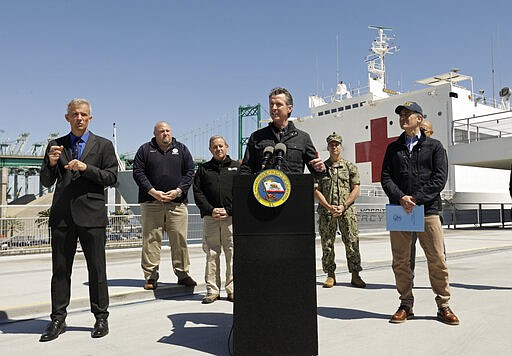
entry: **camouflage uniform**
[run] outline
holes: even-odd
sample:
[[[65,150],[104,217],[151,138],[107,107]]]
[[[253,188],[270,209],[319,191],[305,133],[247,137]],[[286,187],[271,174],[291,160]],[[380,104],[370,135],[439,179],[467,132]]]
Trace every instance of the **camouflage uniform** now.
[[[319,228],[321,239],[323,253],[322,260],[323,271],[329,275],[334,275],[336,267],[335,260],[334,242],[336,235],[336,231],[338,227],[341,233],[343,242],[345,246],[348,269],[351,272],[358,272],[362,270],[359,246],[358,228],[355,209],[354,205],[347,207],[343,214],[337,218],[333,218],[329,211],[319,204],[317,209],[319,216]],[[350,194],[352,186],[360,184],[360,178],[356,165],[344,159],[337,162],[332,162],[329,158],[325,163],[327,169],[325,173],[317,176],[315,187],[323,194],[329,204],[334,205],[342,205],[348,198]]]

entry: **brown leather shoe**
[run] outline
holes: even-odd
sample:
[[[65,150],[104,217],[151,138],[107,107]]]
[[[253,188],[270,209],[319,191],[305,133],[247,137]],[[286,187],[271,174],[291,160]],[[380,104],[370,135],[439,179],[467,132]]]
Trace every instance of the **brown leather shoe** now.
[[[437,315],[437,319],[442,322],[449,325],[459,325],[459,322],[460,323],[458,318],[452,311],[449,307],[443,307],[438,309]]]
[[[183,285],[187,287],[192,287],[197,286],[197,283],[189,276],[179,280],[178,279],[178,284]]]
[[[203,304],[210,304],[221,298],[220,297],[219,294],[208,294],[203,298],[202,303]]]
[[[392,315],[390,320],[388,321],[391,323],[402,323],[409,319],[413,319],[414,315],[411,308],[407,306],[403,305],[401,305],[396,312]]]
[[[335,284],[336,286],[336,281],[334,277],[329,276],[326,280],[323,285],[323,288],[332,288]]]
[[[154,279],[149,279],[145,282],[144,289],[147,290],[155,290],[157,287],[157,281]]]

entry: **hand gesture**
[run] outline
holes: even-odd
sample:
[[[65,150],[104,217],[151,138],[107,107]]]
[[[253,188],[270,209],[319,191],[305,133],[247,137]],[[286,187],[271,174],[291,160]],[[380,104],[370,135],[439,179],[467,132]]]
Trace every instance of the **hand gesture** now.
[[[62,152],[64,148],[64,146],[60,145],[62,146],[51,146],[49,152],[48,151],[49,163],[50,167],[54,167],[56,166]]]

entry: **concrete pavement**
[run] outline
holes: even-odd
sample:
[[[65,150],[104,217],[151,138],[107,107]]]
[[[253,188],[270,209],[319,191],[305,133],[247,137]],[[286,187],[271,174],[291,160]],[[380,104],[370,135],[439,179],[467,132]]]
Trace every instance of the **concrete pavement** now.
[[[430,288],[422,250],[418,246],[417,267],[415,285],[415,319],[400,325],[389,324],[388,320],[399,304],[392,271],[389,238],[386,233],[362,234],[360,245],[364,270],[361,275],[368,285],[366,289],[351,288],[349,284],[350,276],[346,269],[345,256],[341,241],[337,241],[337,285],[331,289],[323,289],[321,285],[325,277],[321,270],[321,249],[317,238],[317,279],[319,350],[320,355],[407,355],[429,355],[440,352],[471,355],[490,354],[506,354],[512,352],[512,339],[508,336],[512,330],[512,228],[503,228],[444,230],[452,290],[452,308],[462,321],[459,326],[447,326],[435,320],[436,311],[433,293]],[[68,331],[53,342],[38,343],[39,337],[49,319],[50,297],[51,258],[50,254],[21,256],[4,256],[0,258],[0,274],[2,282],[0,293],[0,350],[26,355],[37,352],[46,354],[109,355],[129,355],[134,354],[229,355],[229,337],[232,321],[232,303],[222,300],[209,305],[200,304],[205,288],[203,279],[205,258],[200,245],[192,245],[190,249],[191,259],[191,274],[199,285],[193,290],[178,286],[170,270],[169,249],[163,249],[159,289],[155,292],[142,290],[143,279],[140,264],[140,249],[113,250],[107,251],[109,290],[111,299],[110,334],[102,339],[90,339],[94,319],[89,309],[86,265],[82,254],[77,254],[72,279],[72,299],[67,320]]]

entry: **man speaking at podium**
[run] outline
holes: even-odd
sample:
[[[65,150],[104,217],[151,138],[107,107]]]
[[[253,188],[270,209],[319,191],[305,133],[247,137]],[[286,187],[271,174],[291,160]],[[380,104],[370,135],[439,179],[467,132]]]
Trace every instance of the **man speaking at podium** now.
[[[270,90],[269,101],[271,124],[252,133],[248,141],[241,169],[241,174],[233,178],[233,201],[234,271],[235,297],[233,325],[233,347],[235,355],[318,355],[318,347],[316,291],[315,241],[313,175],[325,169],[325,164],[317,155],[309,134],[296,128],[289,118],[293,108],[293,100],[288,90],[280,87]],[[312,174],[303,174],[306,165]],[[297,295],[297,286],[300,286],[301,292]]]
[[[289,119],[293,109],[293,99],[289,91],[284,88],[277,87],[271,90],[269,97],[269,105],[272,122],[267,126],[252,133],[248,141],[240,172],[242,174],[253,174],[268,168],[278,168],[285,173],[303,173],[306,165],[311,173],[325,171],[325,166],[321,158],[317,158],[316,150],[309,135],[305,132],[298,129],[295,126]],[[286,150],[273,150],[268,148],[273,148],[280,143],[285,144]],[[282,155],[282,163],[275,167],[279,156]]]

